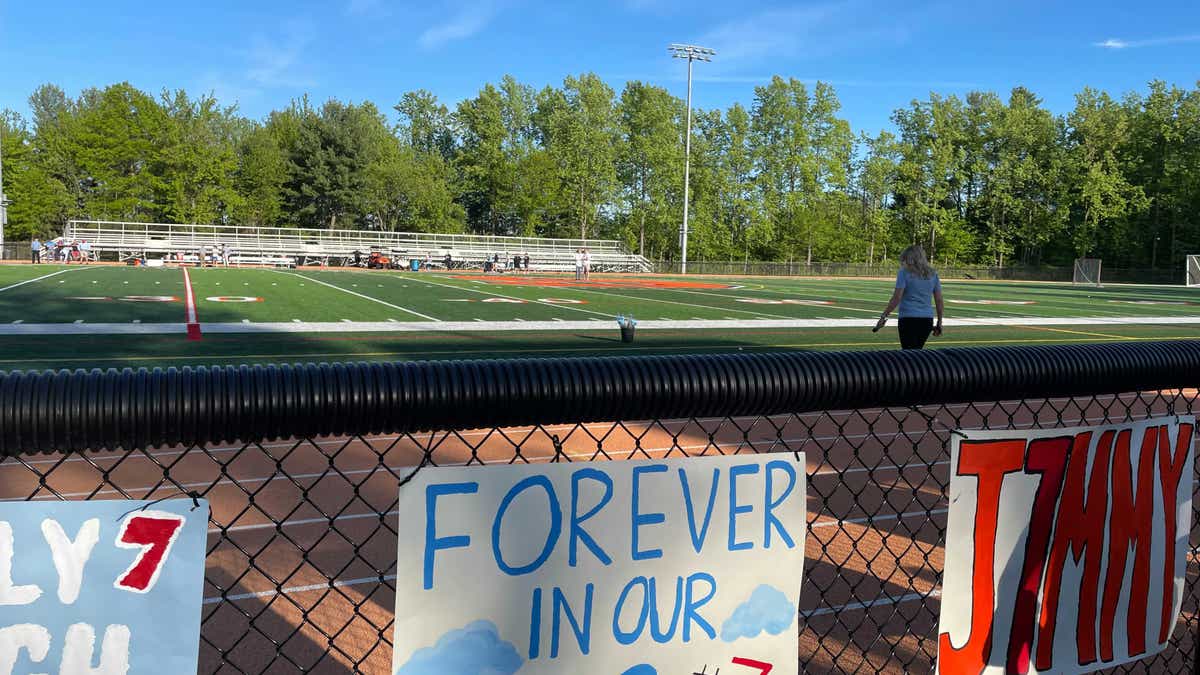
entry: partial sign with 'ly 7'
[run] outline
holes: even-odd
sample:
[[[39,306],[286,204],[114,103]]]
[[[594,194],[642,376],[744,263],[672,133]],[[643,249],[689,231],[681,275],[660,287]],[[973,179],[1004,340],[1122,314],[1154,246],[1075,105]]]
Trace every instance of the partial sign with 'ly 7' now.
[[[208,506],[203,500],[181,499],[162,501],[9,502],[0,506],[0,675],[16,673],[55,673],[59,675],[117,675],[197,672]]]
[[[806,488],[803,456],[770,454],[660,460],[422,469],[401,491],[393,673],[397,675],[530,675],[568,673],[639,675],[702,673],[728,675],[794,675],[798,667],[797,605],[801,586],[806,528]]]
[[[1191,518],[1193,417],[1172,417],[1118,425],[1031,431],[965,431],[967,438],[954,438],[951,455],[950,504],[939,638],[938,671],[945,674],[1010,673],[1084,673],[1146,658],[1164,649],[1178,618],[1182,602]]]

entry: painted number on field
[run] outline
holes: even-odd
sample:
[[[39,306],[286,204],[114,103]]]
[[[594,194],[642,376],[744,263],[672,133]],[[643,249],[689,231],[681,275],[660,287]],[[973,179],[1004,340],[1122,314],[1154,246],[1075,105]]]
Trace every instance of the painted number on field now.
[[[132,296],[125,296],[117,299],[124,301],[131,302],[157,302],[161,303],[178,302],[180,298],[173,296],[161,296],[139,295]]]
[[[737,301],[741,303],[771,305],[813,305],[822,306],[835,304],[831,301],[799,299],[781,299],[759,298],[738,298]]]

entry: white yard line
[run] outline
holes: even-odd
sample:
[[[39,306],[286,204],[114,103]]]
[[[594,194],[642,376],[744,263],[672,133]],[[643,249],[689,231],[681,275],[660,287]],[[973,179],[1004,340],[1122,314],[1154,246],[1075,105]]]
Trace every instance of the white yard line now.
[[[184,290],[186,309],[186,331],[189,340],[199,340],[201,336],[201,329],[198,322],[195,298],[193,288],[191,284],[189,271],[187,267],[181,267],[183,275]]]
[[[426,319],[429,321],[440,322],[441,320],[431,316],[366,295],[336,286],[320,280],[294,273],[286,272],[278,272],[281,274],[286,274],[310,281],[364,299]]]
[[[426,322],[400,321],[302,322],[212,323],[201,324],[204,331],[212,333],[254,333],[299,332],[322,333],[357,332],[451,332],[478,331],[599,330],[596,320],[502,321],[444,321],[432,319]],[[866,328],[875,325],[874,319],[784,319],[749,318],[745,319],[674,320],[668,319],[638,321],[638,328],[642,330],[669,330],[692,329],[733,330],[750,328],[813,329],[844,328]],[[949,327],[992,326],[997,327],[1166,325],[1200,325],[1200,315],[1194,316],[1122,317],[1049,317],[951,318],[944,322]],[[181,323],[100,323],[88,324],[86,330],[63,323],[25,323],[21,324],[0,324],[0,335],[139,334],[159,334],[180,332]],[[578,309],[565,305],[550,305],[566,309]],[[386,306],[390,303],[367,297]]]
[[[570,287],[569,290],[590,293],[595,293],[611,298],[620,298],[643,302],[648,302],[677,305],[697,309],[704,309],[719,312],[731,312],[741,314],[746,314],[757,317],[766,317],[778,319],[789,319],[789,316],[758,311],[728,307],[722,307],[662,299],[626,295],[605,290],[575,287]]]
[[[535,299],[529,299],[512,296],[471,288],[434,282],[423,279],[412,279],[415,281],[429,285],[452,289],[452,290],[470,292],[514,300],[518,300],[528,303],[539,304],[556,308],[569,310],[601,316],[610,317],[609,314],[561,304],[546,302]]]
[[[0,292],[8,291],[8,290],[36,282],[62,274],[69,272],[77,271],[78,267],[73,269],[64,269],[38,277],[19,282],[2,288],[0,288]]]

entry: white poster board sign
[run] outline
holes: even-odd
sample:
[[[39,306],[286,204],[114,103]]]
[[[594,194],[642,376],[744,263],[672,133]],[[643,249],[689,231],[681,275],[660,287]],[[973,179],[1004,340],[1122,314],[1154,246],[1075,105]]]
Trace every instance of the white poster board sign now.
[[[573,673],[644,675],[702,672],[730,675],[792,675],[798,671],[797,606],[800,592],[806,530],[806,476],[803,456],[789,453],[653,460],[422,469],[400,492],[399,546],[393,674],[526,675]]]
[[[939,633],[939,673],[1085,673],[1144,658],[1164,649],[1181,609],[1191,518],[1193,417],[1172,417],[1109,426],[1017,431],[970,431],[953,439],[945,570]]]

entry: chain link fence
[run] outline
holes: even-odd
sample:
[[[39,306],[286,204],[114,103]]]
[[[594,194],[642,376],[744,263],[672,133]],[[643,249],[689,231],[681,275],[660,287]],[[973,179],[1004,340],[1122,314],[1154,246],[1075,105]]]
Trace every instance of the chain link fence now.
[[[395,584],[396,566],[398,492],[417,467],[535,462],[583,462],[802,451],[808,459],[809,531],[800,608],[798,661],[802,672],[901,673],[932,672],[936,658],[952,430],[1052,428],[1122,422],[1196,411],[1200,342],[953,350],[926,353],[818,354],[625,358],[423,364],[372,364],[74,373],[0,374],[0,496],[7,500],[157,499],[183,493],[205,496],[212,504],[206,571],[200,673],[389,673]],[[1162,654],[1112,672],[1193,673],[1200,597],[1194,528],[1181,618]]]
[[[686,268],[689,274],[729,276],[848,277],[894,277],[898,268],[894,260],[877,264],[830,262],[806,263],[802,261],[780,262],[745,261],[689,261]],[[1072,267],[1026,266],[937,265],[938,273],[944,279],[1011,281],[1030,281],[1072,283]],[[1159,268],[1155,269],[1104,267],[1101,283],[1184,284],[1184,269]],[[656,261],[653,270],[661,274],[679,274],[682,270],[679,261]]]

